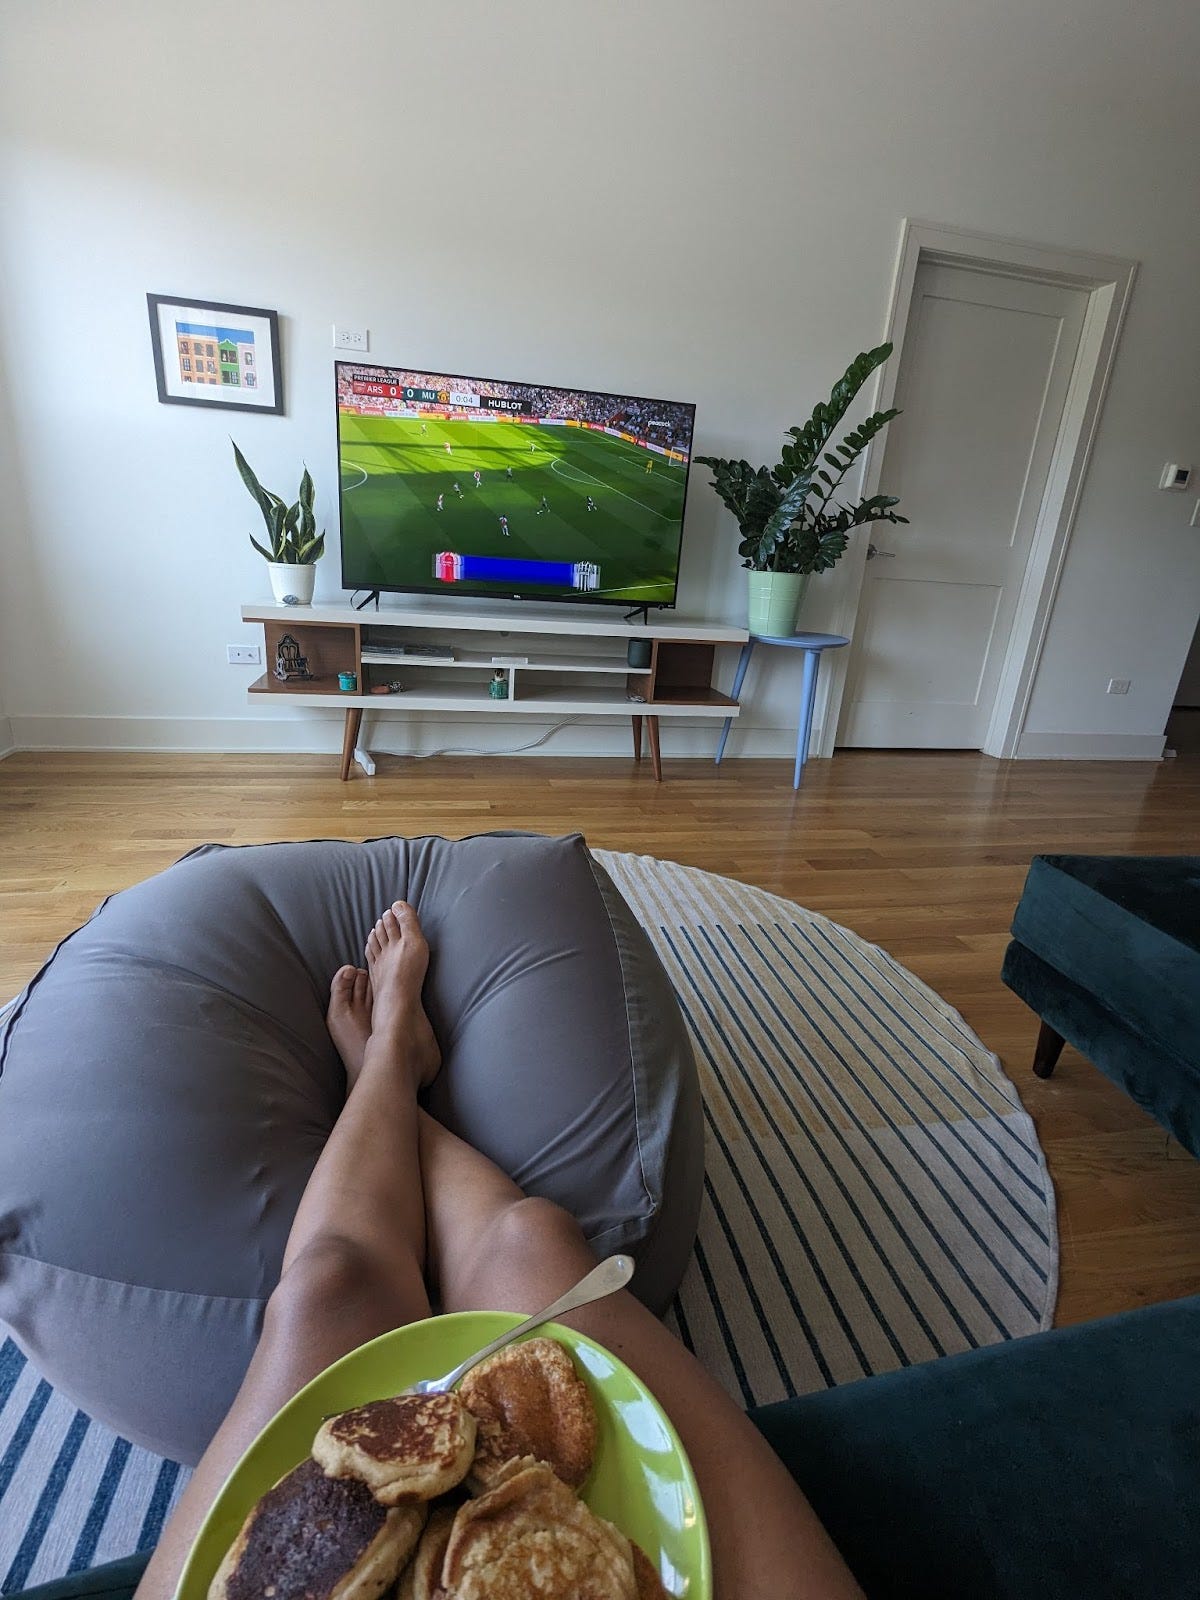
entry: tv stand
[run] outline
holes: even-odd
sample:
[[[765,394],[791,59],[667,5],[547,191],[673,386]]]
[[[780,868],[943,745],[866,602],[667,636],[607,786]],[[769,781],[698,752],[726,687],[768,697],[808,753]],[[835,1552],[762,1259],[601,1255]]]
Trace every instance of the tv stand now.
[[[627,623],[631,622],[640,615],[644,625],[649,626],[649,609],[648,605],[643,605],[634,608],[625,615],[623,620]]]
[[[347,779],[354,759],[368,772],[375,766],[360,733],[364,711],[577,719],[630,717],[636,761],[642,756],[642,724],[646,722],[655,779],[661,781],[660,719],[720,722],[739,714],[738,702],[712,687],[716,646],[742,644],[749,638],[744,628],[675,619],[636,626],[604,614],[570,615],[560,611],[492,607],[467,610],[433,606],[384,607],[365,616],[353,605],[284,606],[269,603],[242,606],[242,620],[265,626],[265,673],[249,687],[250,700],[342,709],[346,715],[340,776]],[[278,681],[273,670],[283,636],[291,635],[311,677]],[[647,668],[630,669],[626,657],[629,639],[649,640],[652,654]],[[398,655],[399,649],[440,645],[449,655]],[[488,686],[497,672],[502,673],[506,696],[491,699]],[[339,673],[355,673],[357,691],[341,692]],[[371,690],[398,680],[402,691],[373,694]]]
[[[369,591],[364,599],[354,605],[354,609],[361,612],[374,600],[375,611],[378,611],[380,606],[380,592],[377,588]]]

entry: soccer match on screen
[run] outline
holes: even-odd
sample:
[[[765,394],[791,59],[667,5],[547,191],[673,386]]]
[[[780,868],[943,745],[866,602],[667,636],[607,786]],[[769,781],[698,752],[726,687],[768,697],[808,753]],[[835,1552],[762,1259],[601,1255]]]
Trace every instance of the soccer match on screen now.
[[[662,605],[674,603],[694,411],[688,404],[338,362],[337,383],[343,582],[350,587]]]

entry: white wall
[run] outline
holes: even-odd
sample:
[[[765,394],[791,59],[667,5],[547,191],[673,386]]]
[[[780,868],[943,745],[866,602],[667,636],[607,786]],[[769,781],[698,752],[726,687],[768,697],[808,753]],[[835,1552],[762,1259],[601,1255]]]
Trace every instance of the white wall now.
[[[239,601],[266,594],[265,573],[244,538],[255,511],[230,466],[229,432],[281,493],[310,465],[324,521],[336,522],[330,326],[335,319],[370,326],[374,359],[696,399],[699,450],[768,459],[854,353],[879,337],[903,215],[1139,259],[1143,263],[1030,712],[1029,733],[1068,744],[1161,734],[1200,603],[1200,536],[1185,526],[1191,502],[1153,490],[1163,460],[1200,460],[1198,144],[1200,13],[1188,0],[914,0],[891,8],[873,0],[669,0],[623,8],[587,0],[397,4],[384,0],[199,0],[183,8],[139,0],[6,0],[0,42],[0,349],[17,470],[0,506],[0,682],[19,743],[327,748],[337,736],[332,719],[279,719],[244,702],[248,671],[225,666],[225,644],[257,636],[236,621]],[[144,298],[148,290],[278,308],[283,318],[287,416],[277,419],[157,404]],[[680,611],[735,619],[744,611],[733,529],[698,469],[689,501]],[[731,750],[784,750],[793,736],[796,662],[764,661]],[[814,586],[803,621],[818,628],[836,611],[837,574]],[[668,731],[668,749],[711,749],[713,734]],[[549,749],[601,748],[591,729],[558,736]],[[318,597],[339,594],[336,555],[320,567]],[[1105,697],[1108,676],[1134,679],[1128,698]],[[626,750],[628,729],[613,724],[606,749]]]

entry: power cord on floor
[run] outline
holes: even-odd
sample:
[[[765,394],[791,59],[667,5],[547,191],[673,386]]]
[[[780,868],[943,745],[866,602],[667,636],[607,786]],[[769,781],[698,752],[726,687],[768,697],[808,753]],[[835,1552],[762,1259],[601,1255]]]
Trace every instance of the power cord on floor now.
[[[510,750],[487,749],[478,747],[444,747],[426,752],[412,752],[407,759],[426,759],[447,755],[493,755],[504,756],[522,753],[538,748],[549,740],[554,734],[569,726],[582,720],[580,716],[571,716],[554,725],[538,738],[528,743]]]

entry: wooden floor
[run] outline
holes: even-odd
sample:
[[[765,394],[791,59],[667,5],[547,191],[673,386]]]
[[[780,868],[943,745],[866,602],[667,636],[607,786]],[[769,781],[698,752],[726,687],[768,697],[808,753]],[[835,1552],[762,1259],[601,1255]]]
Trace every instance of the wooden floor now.
[[[1200,1291],[1200,1166],[1069,1046],[1053,1079],[1040,1083],[1028,1070],[1037,1022],[998,979],[1009,923],[1031,855],[1040,852],[1200,852],[1200,754],[1158,764],[1001,763],[976,755],[845,752],[811,766],[799,794],[792,793],[789,762],[667,762],[664,785],[630,761],[569,759],[381,760],[377,777],[341,784],[333,757],[21,753],[0,764],[0,997],[17,991],[59,939],[86,918],[100,898],[162,868],[196,843],[439,832],[451,837],[512,826],[547,832],[581,831],[598,847],[654,854],[732,876],[795,899],[884,946],[956,1006],[1003,1061],[1037,1123],[1058,1194],[1062,1254],[1061,1323]]]

